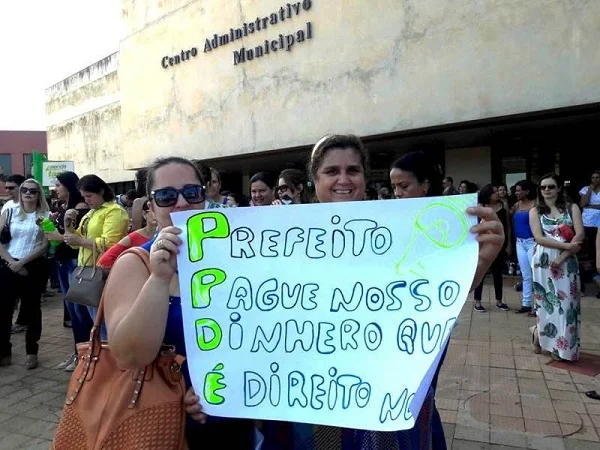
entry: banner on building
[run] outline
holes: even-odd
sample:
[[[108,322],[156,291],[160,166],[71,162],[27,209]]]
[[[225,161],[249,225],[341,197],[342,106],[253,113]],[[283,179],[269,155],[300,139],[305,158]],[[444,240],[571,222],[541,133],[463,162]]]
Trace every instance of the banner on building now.
[[[51,187],[55,185],[56,181],[56,176],[61,173],[67,171],[74,171],[74,163],[70,161],[44,161],[42,164],[42,185],[45,187]]]

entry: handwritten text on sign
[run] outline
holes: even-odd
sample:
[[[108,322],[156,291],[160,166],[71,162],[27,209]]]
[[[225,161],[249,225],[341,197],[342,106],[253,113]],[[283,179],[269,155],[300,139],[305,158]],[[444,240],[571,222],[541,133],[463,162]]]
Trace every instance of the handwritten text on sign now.
[[[475,202],[475,195],[437,198],[195,211],[172,214],[175,225],[182,229],[184,243],[178,258],[187,353],[193,386],[201,395],[205,411],[210,415],[304,422],[374,430],[398,430],[412,427],[434,373],[429,370],[442,350],[471,287],[477,259],[477,242],[468,229],[475,223],[464,211]]]

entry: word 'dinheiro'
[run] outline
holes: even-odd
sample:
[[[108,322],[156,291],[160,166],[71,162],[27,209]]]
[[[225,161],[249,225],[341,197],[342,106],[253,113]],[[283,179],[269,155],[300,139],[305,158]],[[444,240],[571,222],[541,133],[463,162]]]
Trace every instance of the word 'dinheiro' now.
[[[208,414],[231,417],[299,421],[364,429],[398,430],[412,427],[429,388],[430,368],[447,343],[472,282],[477,256],[477,242],[467,232],[473,222],[463,211],[475,201],[475,196],[450,198],[264,208],[258,214],[251,208],[173,214],[174,224],[184,229],[184,246],[178,257],[186,342],[193,386],[203,393],[203,407]],[[410,367],[410,372],[397,368]]]

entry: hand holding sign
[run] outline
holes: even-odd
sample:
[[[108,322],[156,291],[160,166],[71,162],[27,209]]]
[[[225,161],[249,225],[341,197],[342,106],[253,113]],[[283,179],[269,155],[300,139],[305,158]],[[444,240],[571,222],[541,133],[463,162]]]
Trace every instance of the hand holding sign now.
[[[325,204],[263,209],[258,214],[252,209],[173,213],[173,223],[180,228],[183,243],[178,259],[187,354],[193,385],[201,395],[205,413],[213,415],[304,422],[385,431],[411,428],[431,381],[432,368],[442,352],[469,291],[477,262],[477,239],[468,231],[476,221],[464,211],[476,202],[473,196],[370,202]]]
[[[151,248],[150,255],[150,263],[153,276],[162,280],[170,281],[177,269],[177,260],[178,248],[182,242],[179,236],[182,231],[175,227],[168,227],[160,231],[160,232]]]

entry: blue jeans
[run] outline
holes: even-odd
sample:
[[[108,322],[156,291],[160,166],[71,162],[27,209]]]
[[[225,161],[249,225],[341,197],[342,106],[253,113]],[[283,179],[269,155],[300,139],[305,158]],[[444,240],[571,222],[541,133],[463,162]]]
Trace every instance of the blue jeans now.
[[[535,244],[535,238],[530,238],[526,239],[522,238],[516,238],[516,244],[517,256],[522,276],[523,286],[522,295],[523,293],[522,306],[527,307],[531,307],[532,293],[532,266],[531,266],[533,251]]]
[[[91,330],[93,323],[87,308],[83,305],[71,302],[65,301],[66,306],[71,320],[75,345],[89,340]],[[71,260],[56,260],[58,275],[58,279],[63,296],[68,292],[73,272],[77,266],[77,259]]]
[[[104,319],[103,319],[100,330],[100,336],[101,340],[107,340],[107,334],[106,325]],[[98,311],[98,308],[89,306],[87,308],[93,322],[95,323]]]

